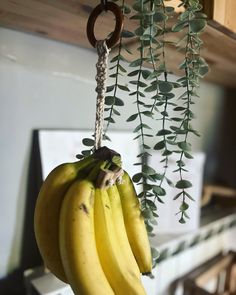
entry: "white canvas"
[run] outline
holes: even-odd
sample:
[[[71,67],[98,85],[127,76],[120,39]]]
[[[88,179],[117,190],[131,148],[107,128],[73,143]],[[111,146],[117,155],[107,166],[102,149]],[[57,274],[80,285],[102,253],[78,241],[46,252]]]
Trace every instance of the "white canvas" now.
[[[60,164],[67,162],[72,162],[77,160],[76,155],[81,153],[81,151],[87,149],[83,144],[82,141],[83,138],[90,138],[93,131],[89,130],[39,130],[39,145],[43,179],[45,179],[51,170]],[[134,166],[133,164],[138,160],[136,156],[140,153],[139,148],[139,144],[137,140],[132,140],[135,136],[134,133],[126,131],[111,131],[107,134],[112,141],[104,141],[104,145],[116,151],[121,154],[122,164],[123,162],[123,167],[131,176],[138,172],[139,172],[140,166]]]
[[[187,222],[184,225],[178,222],[180,215],[175,215],[179,210],[182,201],[181,197],[176,200],[172,200],[180,190],[174,187],[169,186],[165,181],[162,186],[166,189],[166,196],[161,197],[165,204],[158,203],[158,224],[155,230],[159,233],[175,233],[179,233],[193,231],[199,229],[200,215],[200,203],[202,194],[203,178],[203,172],[205,160],[205,153],[193,153],[194,159],[183,159],[186,165],[185,167],[189,172],[183,172],[183,177],[191,182],[193,186],[186,191],[193,197],[195,201],[192,201],[186,198],[187,203],[189,204],[189,208],[187,212],[191,219],[186,219]],[[175,154],[170,156],[166,176],[175,184],[179,179],[179,174],[172,171],[177,169],[176,161],[180,158]],[[150,166],[155,168],[158,171],[162,171],[163,163],[159,163],[162,159],[160,152],[153,152],[152,158],[150,156],[149,162]]]

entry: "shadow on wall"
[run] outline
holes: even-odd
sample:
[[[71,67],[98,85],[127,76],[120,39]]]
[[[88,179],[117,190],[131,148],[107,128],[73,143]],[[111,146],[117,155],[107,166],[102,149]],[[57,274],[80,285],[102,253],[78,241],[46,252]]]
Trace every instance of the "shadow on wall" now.
[[[34,213],[35,205],[39,190],[41,186],[42,182],[42,172],[41,167],[39,147],[38,140],[38,132],[34,129],[32,137],[32,144],[29,165],[28,174],[27,181],[28,179],[27,187],[25,212],[24,221],[22,241],[21,251],[20,268],[24,270],[30,268],[41,265],[42,264],[42,260],[38,250],[34,234]]]
[[[25,213],[24,218],[23,231],[21,247],[20,260],[19,268],[12,272],[5,278],[0,280],[0,294],[5,295],[26,295],[23,280],[23,274],[24,270],[38,266],[42,264],[42,260],[39,252],[37,246],[34,234],[34,210],[37,197],[40,187],[42,183],[42,175],[40,157],[38,139],[38,133],[35,129],[32,134],[32,140],[30,158],[28,170],[27,184],[26,197]]]

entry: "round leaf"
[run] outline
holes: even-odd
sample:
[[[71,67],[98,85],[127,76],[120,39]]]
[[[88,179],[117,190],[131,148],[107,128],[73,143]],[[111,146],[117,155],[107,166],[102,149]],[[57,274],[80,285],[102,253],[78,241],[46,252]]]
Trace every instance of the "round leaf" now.
[[[94,144],[94,140],[89,138],[84,138],[82,141],[82,143],[86,146],[93,146]]]
[[[113,105],[115,101],[115,98],[112,96],[106,96],[105,99],[105,104],[108,105]]]
[[[203,31],[207,24],[206,20],[202,19],[194,19],[190,21],[190,28],[193,33],[198,33],[202,31]]]
[[[179,180],[176,184],[176,188],[181,189],[186,189],[192,187],[192,183],[190,181],[182,179],[183,180]]]
[[[183,142],[179,142],[178,144],[179,148],[183,150],[184,151],[191,151],[191,144],[184,141]]]
[[[164,93],[168,93],[172,91],[173,87],[173,84],[170,82],[164,81],[160,81],[159,84],[159,88],[160,92]]]

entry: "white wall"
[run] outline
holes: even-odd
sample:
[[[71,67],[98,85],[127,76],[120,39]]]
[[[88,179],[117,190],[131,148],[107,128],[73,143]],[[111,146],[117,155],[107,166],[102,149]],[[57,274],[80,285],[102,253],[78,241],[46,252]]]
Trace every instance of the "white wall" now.
[[[0,278],[15,269],[19,264],[19,259],[25,203],[27,176],[32,130],[38,128],[93,128],[95,113],[95,65],[97,58],[93,49],[89,50],[45,39],[16,31],[0,28],[0,161],[1,165],[0,174]],[[203,83],[200,91],[201,97],[195,109],[198,119],[195,124],[199,131],[203,134],[202,138],[195,140],[193,149],[200,150],[205,149],[209,139],[214,132],[215,123],[221,103],[222,88]],[[124,117],[120,119],[114,129],[129,129],[134,126],[125,122],[126,118],[135,111],[131,99],[127,97]]]

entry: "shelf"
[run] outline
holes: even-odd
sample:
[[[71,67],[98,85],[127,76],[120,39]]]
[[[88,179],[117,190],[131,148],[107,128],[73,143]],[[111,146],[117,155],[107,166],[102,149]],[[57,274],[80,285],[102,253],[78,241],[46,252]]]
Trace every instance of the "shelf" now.
[[[69,0],[65,1],[61,0],[0,0],[0,26],[31,33],[44,37],[59,41],[81,46],[87,48],[91,48],[86,35],[86,26],[88,17],[92,9],[100,2],[93,0]],[[206,30],[202,35],[204,45],[202,50],[202,54],[209,64],[211,68],[211,72],[207,76],[205,80],[227,87],[236,87],[236,41],[234,34],[228,34],[223,30],[218,28],[215,22],[212,25],[211,21]],[[183,55],[175,50],[173,47],[168,47],[168,66],[171,71],[176,74],[180,74],[176,65],[183,59]],[[107,16],[98,18],[96,25],[99,29],[99,33],[95,31],[95,35],[98,36],[100,32],[107,35],[107,28],[114,28],[114,21],[112,15],[107,14]],[[132,29],[134,23],[130,21],[126,20],[125,25],[128,29]],[[134,53],[133,58],[136,58]],[[136,44],[130,44],[133,46]]]

